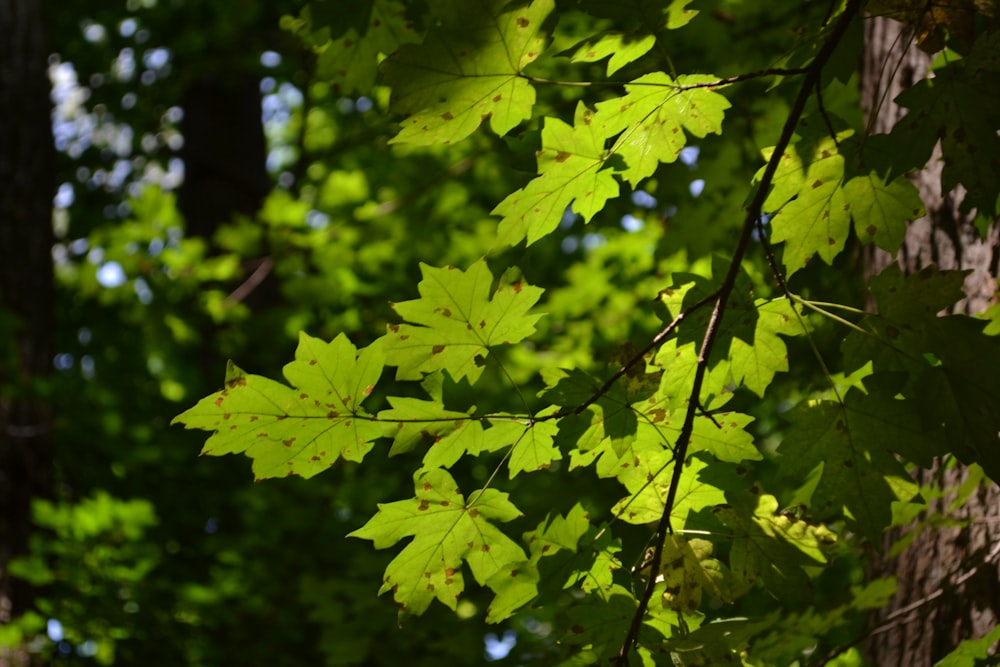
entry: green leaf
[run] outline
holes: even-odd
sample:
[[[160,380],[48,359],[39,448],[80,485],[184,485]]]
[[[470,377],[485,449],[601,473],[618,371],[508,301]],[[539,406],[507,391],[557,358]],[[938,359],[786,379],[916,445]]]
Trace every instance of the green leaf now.
[[[487,585],[497,594],[487,611],[487,622],[494,623],[508,618],[517,610],[537,597],[539,592],[539,584],[543,579],[539,567],[542,557],[549,559],[559,554],[555,568],[548,568],[546,573],[555,575],[544,579],[551,584],[565,578],[565,571],[558,568],[572,567],[579,558],[575,553],[580,540],[590,529],[589,516],[580,504],[575,504],[565,518],[558,514],[546,517],[535,530],[525,533],[524,537],[530,551],[530,560],[516,564],[509,570],[505,568],[492,577]],[[574,571],[568,584],[574,583],[579,573]]]
[[[786,204],[776,212],[771,220],[772,233],[771,240],[775,243],[785,243],[781,257],[789,276],[801,269],[814,254],[818,254],[829,265],[843,248],[849,233],[851,204],[842,187],[844,172],[844,160],[833,148],[827,147],[822,150],[818,159],[809,164],[795,199]],[[767,201],[767,206],[771,206],[778,198],[773,190]]]
[[[606,132],[595,120],[594,113],[582,103],[577,104],[573,127],[556,118],[546,117],[542,131],[542,150],[538,152],[537,159],[539,176],[517,191],[508,196],[493,209],[492,214],[502,216],[498,231],[499,241],[504,244],[513,245],[526,238],[529,245],[554,231],[569,205],[587,222],[604,207],[608,200],[619,195],[619,185],[611,170],[604,167],[608,156],[604,148]]]
[[[652,34],[638,35],[627,34],[616,31],[606,31],[586,40],[576,47],[575,53],[571,57],[571,62],[594,62],[602,60],[610,56],[607,66],[607,75],[610,76],[623,67],[646,54],[656,44],[656,39]]]
[[[717,600],[728,600],[728,595],[725,591],[725,577],[724,566],[716,559],[711,557],[713,546],[711,542],[698,538],[688,539],[681,535],[675,533],[667,536],[663,546],[658,573],[662,576],[665,588],[662,597],[664,607],[691,614],[697,612],[701,605],[703,594],[707,593]]]
[[[745,272],[741,272],[733,289],[726,313],[719,327],[715,347],[709,361],[711,372],[708,385],[718,391],[729,385],[744,386],[762,397],[777,372],[788,371],[787,347],[779,336],[802,335],[806,325],[798,316],[791,302],[784,297],[771,300],[755,297],[752,284]],[[676,317],[693,303],[710,294],[715,286],[709,281],[698,276],[693,283],[684,282],[689,276],[675,276],[675,285],[660,293],[660,301],[667,309],[671,318]],[[660,363],[668,364],[671,387],[667,391],[676,398],[672,404],[687,400],[686,388],[695,369],[697,358],[693,350],[674,350],[675,359],[669,361],[666,351],[660,353]],[[685,320],[695,326],[681,328],[679,340],[691,343],[700,343],[700,336],[708,322],[711,310],[704,308]],[[724,262],[713,260],[713,274],[722,276],[727,268]]]
[[[961,295],[965,271],[942,272],[931,266],[907,277],[894,264],[872,279],[870,289],[879,306],[879,317],[864,322],[874,335],[850,334],[843,345],[848,368],[870,362],[876,372],[901,374],[908,382],[894,388],[913,401],[914,427],[923,438],[906,440],[893,448],[919,463],[926,463],[929,457],[938,455],[944,447],[965,463],[979,462],[993,480],[1000,478],[1000,451],[997,447],[1000,420],[995,407],[1000,399],[1000,376],[993,370],[1000,365],[1000,338],[984,334],[985,322],[962,315],[939,316],[940,311],[949,308]],[[933,436],[942,440],[936,445],[925,440]]]
[[[443,469],[421,469],[414,474],[415,498],[378,505],[378,513],[361,528],[352,532],[350,536],[372,540],[376,549],[391,547],[406,536],[414,538],[387,566],[380,594],[392,590],[394,598],[405,612],[420,615],[435,598],[454,610],[464,587],[461,563],[467,563],[476,581],[482,585],[504,568],[527,558],[525,552],[490,521],[506,522],[520,517],[521,513],[508,499],[508,494],[492,489],[486,489],[473,494],[468,502],[458,489],[454,479]]]
[[[379,54],[387,55],[396,51],[402,44],[418,41],[420,37],[407,17],[404,4],[395,0],[372,0],[370,11],[360,22],[363,26],[349,28],[342,34],[330,36],[328,26],[339,27],[346,23],[344,16],[345,8],[342,4],[329,2],[309,5],[303,10],[304,25],[295,26],[317,52],[317,74],[332,84],[337,93],[347,95],[368,93],[375,83]],[[322,11],[325,7],[332,11]]]
[[[627,95],[606,101],[597,104],[597,120],[605,136],[619,135],[611,152],[623,157],[627,166],[620,170],[625,180],[635,186],[653,174],[660,163],[671,163],[676,161],[688,141],[684,131],[700,139],[711,133],[721,133],[724,111],[731,106],[727,99],[710,87],[697,87],[719,79],[704,75],[684,75],[674,79],[662,73],[653,73],[641,77],[626,85]]]
[[[560,451],[554,444],[554,437],[558,430],[556,423],[550,419],[549,421],[534,421],[523,428],[523,432],[513,444],[513,448],[508,463],[509,476],[512,480],[519,472],[531,472],[549,468],[552,462],[562,458]]]
[[[907,418],[906,412],[881,413],[880,408],[886,407],[879,397],[873,406],[869,396],[855,389],[850,389],[843,405],[830,401],[814,401],[801,404],[786,414],[791,425],[779,449],[785,466],[785,474],[794,479],[803,479],[818,466],[822,466],[822,476],[812,498],[814,510],[820,517],[847,507],[861,533],[873,542],[877,542],[883,529],[891,523],[891,504],[896,501],[908,501],[916,495],[916,487],[903,467],[888,450],[890,444],[924,436],[919,420]],[[893,416],[902,416],[900,421],[893,420]]]
[[[905,235],[907,221],[915,220],[924,214],[924,208],[917,190],[908,179],[900,177],[888,183],[872,171],[868,175],[851,178],[844,186],[844,195],[850,203],[858,238],[865,243],[873,242],[879,247],[894,255],[899,248]]]
[[[964,212],[976,207],[981,215],[992,218],[1000,211],[996,185],[1000,180],[1000,138],[995,131],[1000,125],[998,110],[1000,83],[1000,33],[984,32],[974,45],[970,55],[936,70],[933,77],[921,80],[903,92],[895,101],[910,110],[896,125],[889,137],[897,143],[907,143],[924,148],[923,154],[929,157],[934,146],[940,139],[943,167],[941,174],[941,192],[949,192],[961,184],[967,192],[960,205]]]
[[[976,667],[976,665],[987,664],[982,661],[988,661],[991,657],[990,651],[1000,639],[1000,624],[982,638],[962,641],[955,649],[941,660],[935,663],[935,667]]]
[[[466,377],[473,383],[479,378],[490,350],[499,345],[517,343],[535,332],[535,323],[540,316],[527,314],[544,291],[520,281],[502,282],[491,295],[492,276],[485,260],[481,260],[464,272],[453,267],[437,268],[421,264],[423,279],[419,284],[420,299],[393,304],[395,310],[408,324],[392,324],[383,340],[387,364],[397,366],[397,379],[418,379],[424,374],[444,369],[456,380]]]
[[[733,531],[730,558],[730,569],[735,577],[750,585],[760,579],[775,596],[789,594],[789,586],[803,593],[809,589],[809,579],[802,567],[826,564],[825,549],[835,541],[835,536],[824,527],[810,524],[779,513],[777,500],[771,495],[742,493],[732,495],[732,505],[716,510],[716,515]]]
[[[613,514],[630,523],[639,524],[657,522],[663,514],[670,485],[673,465],[673,454],[669,451],[662,451],[643,458],[635,465],[618,476],[632,495],[620,500],[612,509]],[[674,531],[682,530],[689,513],[726,502],[723,491],[712,484],[705,475],[709,466],[697,457],[690,457],[684,467],[671,513],[671,525]]]
[[[244,453],[252,459],[255,479],[293,475],[311,477],[328,468],[341,457],[351,461],[361,461],[383,430],[360,406],[372,391],[382,372],[384,357],[378,344],[358,351],[343,334],[328,343],[301,333],[295,361],[285,366],[284,373],[293,388],[259,376],[247,374],[230,362],[227,372],[226,388],[206,398],[173,420],[187,427],[213,431],[202,450],[203,454],[216,455]]]
[[[385,80],[393,89],[393,105],[397,110],[411,115],[403,122],[403,128],[392,141],[426,145],[458,142],[473,133],[485,119],[489,118],[491,129],[501,137],[531,115],[536,91],[522,74],[525,67],[538,58],[546,43],[542,25],[554,7],[554,0],[536,0],[528,4],[511,5],[503,0],[480,0],[466,3],[446,23],[430,30],[421,45],[405,45],[383,64]]]
[[[515,422],[500,420],[483,420],[464,413],[447,410],[438,402],[406,397],[391,396],[387,399],[393,408],[379,413],[378,419],[385,423],[384,434],[394,440],[389,456],[406,453],[421,445],[428,447],[423,459],[424,466],[450,468],[465,454],[477,456],[481,453],[495,451],[512,443],[523,433],[524,427]]]

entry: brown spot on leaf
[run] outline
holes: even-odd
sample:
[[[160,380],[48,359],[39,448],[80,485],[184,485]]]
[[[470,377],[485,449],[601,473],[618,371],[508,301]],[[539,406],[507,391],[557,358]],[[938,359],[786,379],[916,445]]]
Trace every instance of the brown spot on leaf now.
[[[518,17],[516,21],[518,27],[522,28],[526,28],[530,23],[528,19],[524,17]]]
[[[436,345],[432,347],[432,354],[438,354],[444,351],[445,347],[444,345]]]
[[[227,387],[232,388],[246,385],[247,381],[245,376],[240,376],[226,383]]]
[[[450,506],[450,502],[446,500],[443,500],[439,502],[439,505],[443,507],[447,507]]]
[[[322,459],[319,456],[315,455],[310,458],[311,463],[312,462],[318,462]]]
[[[828,238],[828,245],[832,246],[836,244],[836,240],[832,238]]]
[[[657,408],[650,411],[652,418],[652,423],[658,423],[664,421],[666,417],[666,411],[661,408]]]
[[[217,407],[221,406],[223,402],[223,397],[220,396],[220,397],[215,400],[214,403]]]
[[[479,549],[483,552],[488,552],[492,549],[491,548],[489,544],[484,543]]]
[[[498,103],[500,102],[502,98],[502,94],[498,94],[492,98],[493,103]]]
[[[455,117],[450,112],[446,112],[442,114],[441,113],[441,118],[446,121],[450,121]]]
[[[817,179],[817,180],[813,182],[811,186],[813,189],[817,189],[823,185],[823,181],[821,179]]]
[[[303,392],[299,394],[299,399],[304,400],[309,398],[308,394],[307,394]]]
[[[515,293],[519,293],[523,290],[523,286],[521,282],[516,282],[512,284],[513,290],[514,288]]]
[[[294,436],[292,437],[282,441],[282,444],[287,447],[291,447],[294,443],[296,439]]]
[[[866,229],[866,233],[870,236],[874,236],[877,232],[877,228],[873,225],[869,225]]]
[[[471,518],[476,518],[478,517],[480,513],[474,508],[473,508],[469,510],[469,514]]]
[[[557,163],[562,163],[571,157],[571,153],[564,151],[559,151],[557,154],[555,159]]]
[[[374,386],[374,384],[370,384],[363,389],[363,394],[366,396],[370,395],[373,390]]]
[[[317,364],[319,362],[315,359],[312,359],[308,361],[308,365],[313,366]]]
[[[329,410],[326,416],[329,419],[333,419],[338,417],[339,416],[337,412],[333,410]]]
[[[429,503],[427,500],[423,500],[419,503],[418,507],[418,511],[426,511],[429,507]]]
[[[389,323],[388,327],[391,332],[396,333],[399,331],[399,325],[394,323]],[[390,304],[393,305],[394,307],[394,304]]]
[[[260,418],[256,415],[251,415],[249,418],[249,422],[251,422],[251,423],[256,421]]]

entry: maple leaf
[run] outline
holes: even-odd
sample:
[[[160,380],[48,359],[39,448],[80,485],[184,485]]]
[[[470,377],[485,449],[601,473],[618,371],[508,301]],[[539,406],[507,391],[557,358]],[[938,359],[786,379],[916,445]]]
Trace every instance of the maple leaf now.
[[[718,330],[717,341],[709,362],[711,370],[708,386],[716,386],[720,390],[726,385],[742,385],[761,397],[776,373],[788,371],[787,347],[780,336],[802,335],[805,325],[797,316],[792,303],[786,298],[769,299],[755,298],[752,283],[744,271],[737,277],[725,316]],[[661,293],[660,302],[674,318],[686,307],[712,293],[713,284],[702,276],[675,275],[675,285]],[[676,397],[686,398],[684,381],[694,370],[696,359],[689,355],[668,361],[667,348],[661,351],[660,361],[671,370],[668,389],[662,393],[675,398],[669,405],[677,407]],[[699,336],[708,322],[709,312],[704,310],[690,318],[692,325],[681,330],[679,341],[690,344],[700,342]],[[713,262],[713,274],[724,275],[726,268],[723,260],[716,258]],[[684,348],[675,349],[676,356]]]
[[[635,186],[644,179],[652,175],[660,163],[672,163],[678,159],[687,142],[686,132],[701,139],[711,133],[721,133],[724,111],[731,106],[724,96],[708,87],[684,88],[688,86],[714,82],[716,78],[704,75],[685,75],[674,79],[662,73],[653,73],[640,77],[625,86],[627,92],[625,96],[601,102],[597,106],[597,120],[605,137],[619,135],[611,151],[623,158],[627,166],[619,171],[628,182]]]
[[[892,265],[871,280],[870,290],[878,305],[879,316],[864,322],[874,335],[851,334],[845,341],[844,350],[848,369],[857,369],[870,360],[877,375],[888,376],[896,374],[909,378],[909,383],[903,387],[872,385],[881,392],[870,392],[873,401],[883,394],[893,397],[901,391],[910,401],[881,400],[884,405],[871,407],[873,412],[883,410],[885,418],[898,414],[906,405],[916,433],[905,439],[892,441],[894,450],[920,464],[948,450],[965,463],[979,462],[993,480],[1000,479],[1000,457],[997,446],[1000,421],[995,407],[1000,397],[1000,378],[994,370],[1000,365],[1000,337],[984,334],[985,322],[962,315],[938,316],[965,295],[962,289],[966,271],[939,271],[934,267],[927,267],[912,275],[903,275],[898,266]],[[908,418],[905,414],[896,418],[896,422]]]
[[[508,196],[493,209],[492,214],[502,216],[498,231],[500,242],[511,246],[526,238],[529,245],[553,231],[569,206],[587,222],[599,211],[603,209],[608,200],[619,195],[619,185],[611,169],[606,168],[607,153],[604,148],[606,134],[603,128],[594,122],[594,113],[581,102],[577,106],[572,127],[557,118],[545,117],[542,133],[542,148],[537,155],[538,176],[522,188]]]
[[[915,220],[924,214],[924,208],[916,187],[906,178],[900,177],[887,182],[872,171],[868,175],[853,177],[844,186],[844,195],[850,203],[856,231],[860,240],[867,243],[873,242],[879,247],[894,255],[900,246],[905,235],[907,221]]]
[[[877,392],[870,395],[852,387],[845,397],[843,405],[832,401],[812,401],[795,406],[786,416],[791,425],[779,449],[790,478],[805,479],[819,469],[820,478],[811,498],[814,510],[820,517],[847,507],[861,533],[876,543],[883,529],[891,523],[891,503],[898,501],[910,501],[916,494],[916,488],[903,466],[888,449],[888,444],[933,438],[933,434],[927,434],[915,411],[884,410],[889,407]]]
[[[824,550],[837,539],[828,529],[780,514],[776,497],[764,494],[756,496],[749,493],[739,493],[731,498],[732,504],[717,509],[715,513],[733,532],[730,556],[730,568],[733,574],[749,586],[760,578],[773,594],[787,594],[789,585],[803,591],[808,590],[809,579],[802,567],[823,565],[827,560]]]
[[[508,499],[508,494],[492,489],[477,491],[466,501],[453,479],[444,469],[419,469],[414,475],[415,498],[378,505],[378,512],[361,528],[352,532],[348,536],[371,540],[378,549],[389,548],[405,537],[414,537],[387,566],[380,594],[390,591],[405,613],[421,614],[435,598],[454,610],[464,587],[462,564],[467,563],[475,579],[481,586],[504,568],[527,559],[525,552],[490,521],[508,522],[521,516],[520,512]]]
[[[575,504],[565,518],[558,514],[547,516],[535,530],[525,533],[524,538],[529,547],[530,559],[497,572],[486,584],[497,594],[487,610],[487,622],[495,623],[510,617],[517,610],[537,597],[539,593],[539,583],[544,579],[539,569],[541,560],[561,556],[547,569],[557,571],[572,568],[572,584],[580,575],[578,569],[572,566],[580,557],[576,552],[579,541],[590,528],[589,516],[580,504]],[[558,585],[560,579],[566,579],[564,574],[553,582]]]
[[[724,567],[717,559],[711,558],[713,544],[706,540],[697,538],[689,539],[676,533],[668,535],[663,545],[658,573],[664,581],[663,603],[665,607],[688,613],[698,612],[704,592],[716,599],[728,601],[729,596],[725,589],[725,574]]]
[[[253,460],[253,471],[256,479],[292,475],[308,478],[330,467],[339,458],[360,462],[383,430],[361,406],[379,379],[383,366],[383,353],[377,344],[358,351],[342,333],[329,344],[301,332],[295,360],[284,367],[284,374],[293,387],[259,376],[247,374],[230,362],[228,366],[225,389],[209,396],[175,418],[174,423],[214,432],[205,443],[202,453],[212,455],[244,453]]]
[[[804,266],[814,254],[818,254],[829,265],[843,248],[850,230],[851,205],[843,190],[844,162],[843,157],[831,150],[826,152],[818,159],[809,164],[796,197],[775,213],[771,220],[771,240],[775,243],[786,243],[781,257],[789,276]],[[773,194],[767,201],[766,206],[772,201]]]
[[[976,207],[980,215],[992,220],[1000,210],[995,184],[1000,180],[1000,138],[995,130],[1000,124],[997,92],[1000,81],[1000,33],[985,34],[976,41],[969,56],[936,70],[934,76],[920,81],[901,93],[896,102],[910,111],[897,123],[890,135],[895,146],[901,144],[921,147],[926,160],[939,139],[942,157],[941,192],[949,192],[961,183],[968,192],[961,202],[963,212]]]
[[[456,380],[466,377],[473,383],[479,378],[490,350],[499,345],[519,342],[534,332],[539,315],[528,315],[529,311],[544,291],[514,278],[516,272],[512,270],[505,274],[495,292],[490,294],[493,277],[484,259],[476,263],[465,272],[453,267],[437,268],[421,264],[422,280],[419,284],[420,299],[393,304],[395,310],[407,323],[389,325],[389,330],[382,339],[388,365],[397,366],[397,379],[419,379],[424,374],[444,369]]]
[[[512,5],[504,0],[470,0],[457,8],[454,14],[440,17],[442,25],[432,28],[420,45],[405,45],[384,63],[385,80],[393,89],[392,103],[398,110],[412,115],[403,122],[403,128],[392,141],[426,145],[457,142],[472,134],[487,117],[493,131],[501,137],[530,116],[535,100],[535,90],[522,74],[523,69],[541,55],[546,39],[541,29],[544,21],[554,8],[554,0],[537,0],[526,5]]]
[[[554,437],[558,430],[557,425],[552,421],[534,421],[523,426],[521,433],[513,443],[513,447],[508,462],[509,475],[512,480],[519,472],[529,472],[547,469],[552,462],[562,458],[560,451],[554,444]]]
[[[673,453],[669,451],[660,451],[642,458],[638,464],[623,471],[618,477],[632,495],[620,500],[611,512],[629,523],[642,524],[659,521],[664,511],[672,473]],[[684,467],[671,513],[671,525],[674,531],[682,529],[690,513],[725,502],[723,491],[705,479],[704,475],[709,465],[697,457],[690,457]]]
[[[316,59],[317,76],[331,83],[335,91],[341,94],[368,93],[375,83],[379,54],[392,54],[403,44],[417,41],[420,37],[407,17],[404,4],[395,0],[373,0],[368,8],[363,6],[346,8],[338,3],[315,3],[304,8],[301,21],[290,20],[290,27],[296,28],[318,55]],[[364,25],[350,27],[342,34],[331,36],[329,26],[341,26],[348,22],[344,15],[345,11],[368,9],[358,22]]]

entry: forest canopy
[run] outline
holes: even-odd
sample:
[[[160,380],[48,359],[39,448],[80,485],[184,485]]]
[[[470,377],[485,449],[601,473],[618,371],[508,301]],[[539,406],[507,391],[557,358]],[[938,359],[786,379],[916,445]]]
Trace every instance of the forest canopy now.
[[[51,408],[51,486],[32,503],[32,531],[8,569],[30,591],[0,641],[33,661],[120,664],[370,664],[863,665],[873,637],[894,631],[905,572],[881,565],[928,535],[979,530],[983,494],[1000,480],[1000,308],[996,307],[1000,173],[1000,45],[996,3],[838,2],[746,3],[733,0],[463,0],[242,3],[146,2],[78,6],[79,13],[48,17],[55,145],[53,368],[20,387]],[[979,665],[1000,637],[993,625],[963,631],[904,664]],[[996,573],[996,551],[988,545],[947,566],[950,588],[912,608],[927,614],[978,573]],[[946,201],[955,248],[994,244],[984,269],[969,249],[954,263],[913,230],[940,219]],[[873,50],[876,21],[899,35]],[[925,72],[901,67],[914,52],[927,60]],[[15,332],[19,320],[0,309],[0,325]],[[934,261],[910,261],[921,242]]]

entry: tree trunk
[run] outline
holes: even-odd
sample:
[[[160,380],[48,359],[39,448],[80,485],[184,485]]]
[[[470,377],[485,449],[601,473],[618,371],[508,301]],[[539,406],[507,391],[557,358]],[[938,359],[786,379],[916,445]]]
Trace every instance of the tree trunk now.
[[[1000,487],[990,482],[983,482],[965,505],[949,515],[962,526],[922,530],[904,552],[895,558],[878,557],[870,573],[874,577],[897,576],[898,589],[889,606],[870,618],[867,657],[873,665],[931,666],[964,640],[981,637],[994,628],[1000,615],[1000,576],[997,565],[1000,554]],[[972,269],[964,284],[966,297],[953,308],[954,312],[979,313],[995,300],[1000,252],[1000,225],[992,225],[986,238],[981,238],[970,218],[959,211],[963,190],[941,193],[941,155],[936,149],[927,168],[911,177],[925,204],[928,215],[910,224],[897,260],[905,272],[914,272],[933,263],[943,270]],[[900,92],[925,77],[932,59],[914,46],[912,36],[902,23],[883,18],[869,18],[865,25],[865,54],[862,66],[862,102],[871,133],[888,133],[905,111],[892,101]],[[916,473],[918,483],[946,490],[957,488],[968,477],[969,469],[959,464],[947,466],[941,462],[933,468]],[[862,254],[867,277],[878,273],[892,261],[886,253],[867,247]],[[943,498],[929,502],[928,514],[946,514],[952,495],[946,492]],[[907,531],[887,532],[882,545],[882,554]]]
[[[51,475],[50,412],[42,384],[52,368],[54,300],[51,217],[54,188],[54,152],[51,131],[49,89],[41,3],[37,0],[0,0],[0,626],[29,607],[33,599],[28,584],[9,577],[8,564],[12,558],[25,553],[32,526],[31,499],[48,495]],[[28,652],[0,649],[0,666],[36,664]]]

